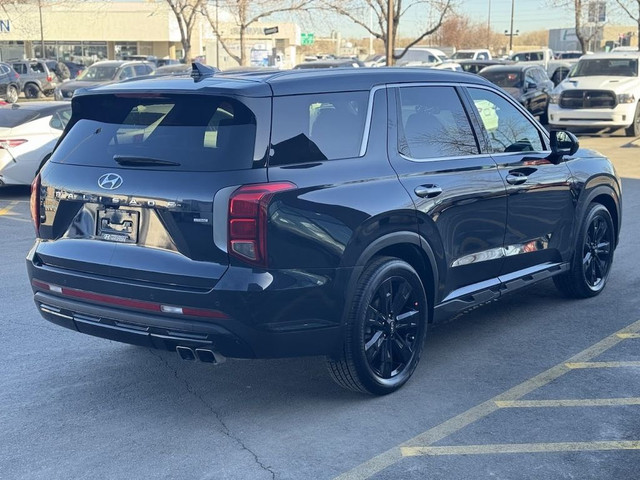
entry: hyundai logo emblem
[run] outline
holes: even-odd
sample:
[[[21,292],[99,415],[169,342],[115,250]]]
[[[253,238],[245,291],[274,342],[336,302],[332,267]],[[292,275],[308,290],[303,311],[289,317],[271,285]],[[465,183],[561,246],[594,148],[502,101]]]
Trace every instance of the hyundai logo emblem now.
[[[98,178],[98,187],[108,190],[113,190],[118,188],[122,185],[123,181],[122,177],[120,175],[113,173],[107,173]]]

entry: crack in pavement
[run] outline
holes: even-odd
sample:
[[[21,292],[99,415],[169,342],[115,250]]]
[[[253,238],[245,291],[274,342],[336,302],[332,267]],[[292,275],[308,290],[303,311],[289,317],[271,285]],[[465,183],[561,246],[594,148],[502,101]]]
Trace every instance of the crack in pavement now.
[[[222,418],[220,414],[216,412],[212,406],[195,390],[186,379],[180,377],[177,370],[170,365],[163,357],[151,349],[148,351],[154,356],[160,360],[160,362],[173,372],[175,378],[186,386],[187,391],[196,398],[211,412],[222,427],[222,433],[237,444],[244,450],[252,455],[256,464],[265,471],[270,473],[273,480],[276,480],[276,474],[269,465],[268,466],[261,462],[257,454],[244,444],[240,438],[233,436],[230,430]]]

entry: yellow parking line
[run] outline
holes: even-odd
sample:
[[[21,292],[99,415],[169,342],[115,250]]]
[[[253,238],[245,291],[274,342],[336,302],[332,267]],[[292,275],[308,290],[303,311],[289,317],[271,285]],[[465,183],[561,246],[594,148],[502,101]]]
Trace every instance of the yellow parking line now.
[[[418,446],[429,446],[498,410],[496,402],[518,400],[533,391],[557,379],[572,370],[563,362],[493,398],[473,407],[466,411],[380,454],[344,473],[335,478],[335,480],[359,480],[366,479],[403,459],[402,449]],[[635,322],[586,349],[569,359],[569,364],[587,363],[624,340],[618,334],[640,333],[640,320]]]
[[[16,201],[12,201],[7,207],[0,209],[0,216],[7,215],[14,215],[16,214],[10,211],[19,203]]]
[[[617,334],[617,336],[623,339],[636,339],[640,338],[640,334],[638,333],[620,333],[622,334]]]
[[[477,445],[459,446],[441,446],[419,447],[408,447],[402,448],[403,457],[414,456],[472,455],[485,454],[503,454],[563,452],[598,451],[625,450],[640,450],[640,441],[596,441],[594,442],[574,442],[552,443],[504,444]]]
[[[633,397],[631,398],[612,398],[590,399],[569,399],[547,400],[526,400],[504,401],[495,401],[496,405],[500,408],[526,408],[581,407],[617,406],[640,405],[640,397]]]
[[[565,363],[566,367],[570,369],[579,369],[602,368],[611,368],[634,367],[640,367],[640,361],[620,361],[618,362],[581,362]]]

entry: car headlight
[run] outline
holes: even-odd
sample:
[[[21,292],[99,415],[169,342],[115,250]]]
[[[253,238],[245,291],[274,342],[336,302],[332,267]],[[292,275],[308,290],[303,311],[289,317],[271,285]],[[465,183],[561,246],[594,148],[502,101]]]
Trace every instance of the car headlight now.
[[[633,94],[629,93],[625,93],[621,94],[617,94],[617,100],[619,104],[628,104],[635,103],[635,98]]]
[[[553,93],[551,94],[550,95],[550,100],[549,100],[551,104],[558,104],[560,99],[560,94],[558,93]]]

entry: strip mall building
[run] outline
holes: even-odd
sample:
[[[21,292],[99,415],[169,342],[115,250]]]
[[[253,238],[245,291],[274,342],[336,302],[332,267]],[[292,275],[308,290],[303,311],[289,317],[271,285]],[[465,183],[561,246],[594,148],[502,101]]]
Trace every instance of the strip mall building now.
[[[0,60],[41,57],[44,43],[45,57],[71,60],[86,64],[105,59],[119,59],[126,55],[149,55],[179,59],[183,57],[183,52],[178,25],[174,15],[165,0],[140,2],[81,2],[73,1],[50,4],[41,1],[41,8],[36,4],[5,3],[0,15]],[[284,65],[289,67],[296,63],[296,47],[300,41],[300,30],[295,24],[275,22],[271,23],[257,23],[250,26],[246,34],[247,54],[253,64],[264,63],[267,57],[277,53]],[[205,18],[201,18],[191,34],[192,57],[204,57],[208,64],[228,68],[238,65],[217,40]],[[237,25],[224,22],[224,12],[219,12],[221,35],[234,55],[239,55],[240,48]],[[278,26],[276,34],[264,35],[264,29]]]

